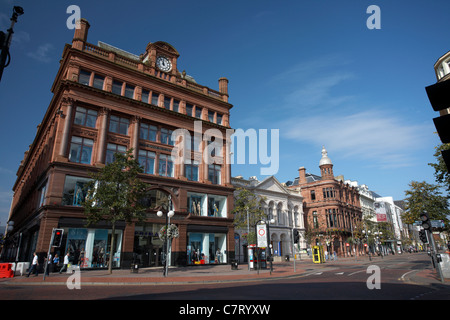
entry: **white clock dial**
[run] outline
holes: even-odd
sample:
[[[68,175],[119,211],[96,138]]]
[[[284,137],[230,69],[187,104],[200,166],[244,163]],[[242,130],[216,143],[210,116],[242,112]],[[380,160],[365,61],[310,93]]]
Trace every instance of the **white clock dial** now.
[[[167,72],[171,71],[172,67],[172,63],[171,62],[168,58],[163,56],[158,56],[156,62],[156,66],[162,71]]]

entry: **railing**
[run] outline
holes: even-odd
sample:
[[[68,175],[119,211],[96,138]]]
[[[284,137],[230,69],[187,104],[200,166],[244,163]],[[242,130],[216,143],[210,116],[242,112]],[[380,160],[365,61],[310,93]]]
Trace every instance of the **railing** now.
[[[141,62],[125,57],[113,51],[108,50],[86,42],[84,42],[83,51],[106,59],[111,61],[125,66],[134,70],[137,70],[154,76],[160,79],[162,79],[193,90],[195,91],[217,99],[227,101],[227,96],[219,92],[198,84],[187,81],[174,75],[157,70],[152,67],[148,67]]]

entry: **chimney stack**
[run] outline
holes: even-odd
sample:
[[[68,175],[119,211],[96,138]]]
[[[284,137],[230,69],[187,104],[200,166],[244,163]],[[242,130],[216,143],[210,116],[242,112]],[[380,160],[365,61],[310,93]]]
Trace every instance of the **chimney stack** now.
[[[228,79],[224,77],[223,77],[219,79],[219,91],[220,93],[228,95]]]
[[[299,185],[306,184],[307,180],[306,182],[306,171],[305,167],[301,167],[298,169],[299,173]]]
[[[82,50],[83,49],[83,45],[87,40],[88,31],[90,27],[90,26],[89,22],[85,19],[81,19],[76,21],[76,26],[74,35],[72,43],[72,47],[76,49]]]

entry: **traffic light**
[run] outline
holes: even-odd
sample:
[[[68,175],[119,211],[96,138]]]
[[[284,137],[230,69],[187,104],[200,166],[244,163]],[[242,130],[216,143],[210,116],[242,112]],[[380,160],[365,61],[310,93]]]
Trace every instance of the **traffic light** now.
[[[60,247],[61,245],[63,235],[64,231],[63,229],[54,229],[53,232],[53,239],[52,246],[55,247]]]
[[[442,113],[444,109],[450,108],[450,80],[445,80],[436,83],[425,88],[431,105],[434,111],[442,111],[440,116],[433,119],[437,132],[440,138],[442,143],[450,143],[450,114],[446,114],[447,112]],[[450,162],[449,155],[450,157],[448,150],[445,154],[444,150],[442,153],[443,158],[448,170],[450,170]]]
[[[420,230],[419,233],[419,237],[422,243],[427,244],[428,242],[428,238],[425,230]]]
[[[432,220],[430,220],[427,212],[425,211],[424,211],[420,214],[420,218],[422,222],[422,225],[423,229],[431,231],[431,226],[432,228],[431,221]]]
[[[299,241],[300,237],[299,231],[296,229],[294,229],[294,242],[296,245]]]

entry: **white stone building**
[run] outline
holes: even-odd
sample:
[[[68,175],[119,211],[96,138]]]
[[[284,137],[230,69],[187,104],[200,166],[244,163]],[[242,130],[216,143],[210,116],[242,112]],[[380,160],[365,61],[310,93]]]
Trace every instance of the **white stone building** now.
[[[305,231],[303,208],[303,198],[299,190],[297,191],[288,189],[273,176],[271,176],[262,181],[258,181],[257,177],[251,177],[247,180],[241,176],[231,178],[232,185],[236,188],[244,188],[248,189],[258,196],[264,196],[266,200],[263,205],[268,218],[276,221],[270,225],[270,241],[272,245],[274,256],[274,261],[279,260],[288,255],[291,259],[295,253],[299,259],[300,250],[306,249],[306,243],[304,235]],[[235,230],[235,251],[236,257],[241,262],[247,262],[247,244],[242,235],[248,232],[246,230]],[[295,245],[293,249],[293,235],[294,229],[298,229],[300,236],[299,245]],[[237,190],[234,194],[237,195]]]

